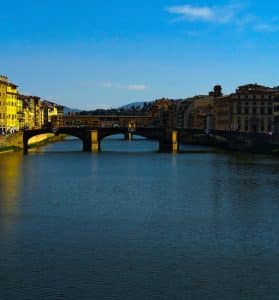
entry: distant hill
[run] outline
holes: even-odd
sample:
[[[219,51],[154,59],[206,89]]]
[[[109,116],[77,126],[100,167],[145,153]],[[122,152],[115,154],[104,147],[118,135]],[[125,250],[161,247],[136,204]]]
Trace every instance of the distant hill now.
[[[69,115],[67,114],[72,113],[81,112],[81,110],[80,109],[76,109],[70,108],[66,106],[64,106],[64,115]]]
[[[140,110],[144,107],[144,103],[151,103],[149,102],[140,101],[142,102],[137,101],[139,102],[133,102],[122,106],[118,108],[106,110],[107,109],[96,109],[92,111],[90,110],[86,111],[88,110],[75,109],[65,106],[64,107],[64,115],[68,115],[70,113],[77,113],[86,114],[86,113],[90,114],[93,112],[97,113],[96,112],[98,111],[103,113],[107,111],[117,111],[121,109],[122,110],[130,110],[134,108],[140,109]]]
[[[138,107],[143,108],[145,102],[144,101],[140,102],[134,102],[124,105],[118,108],[121,109],[130,109],[134,107]]]

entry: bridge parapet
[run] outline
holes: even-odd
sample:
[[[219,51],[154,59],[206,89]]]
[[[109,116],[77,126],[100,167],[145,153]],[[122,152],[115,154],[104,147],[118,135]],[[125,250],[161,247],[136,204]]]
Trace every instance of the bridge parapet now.
[[[115,127],[128,127],[132,125],[138,127],[145,127],[152,126],[153,122],[153,117],[146,115],[139,116],[119,115],[76,115],[72,116],[59,116],[53,117],[52,121],[52,125],[54,128],[69,127],[71,128],[79,126],[82,127],[99,128],[104,127],[108,128]]]

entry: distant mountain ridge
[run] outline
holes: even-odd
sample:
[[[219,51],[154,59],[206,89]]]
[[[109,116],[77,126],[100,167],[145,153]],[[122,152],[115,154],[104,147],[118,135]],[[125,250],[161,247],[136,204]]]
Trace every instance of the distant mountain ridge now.
[[[129,109],[139,107],[139,108],[143,108],[145,102],[143,101],[139,102],[134,102],[124,105],[118,108],[121,109]]]
[[[120,106],[121,107],[115,108],[116,110],[120,109],[125,110],[130,110],[134,108],[142,109],[143,108],[145,103],[149,103],[149,101],[139,101],[135,102],[129,103],[128,104]],[[77,113],[86,112],[86,111],[90,112],[92,110],[85,110],[72,108],[65,106],[64,107],[64,115],[67,115],[71,113]],[[104,109],[99,109],[101,110],[106,110]],[[97,110],[99,110],[98,109],[94,109]]]
[[[81,112],[81,110],[80,109],[76,109],[70,108],[66,106],[64,106],[64,115],[68,115],[70,113],[74,113]]]

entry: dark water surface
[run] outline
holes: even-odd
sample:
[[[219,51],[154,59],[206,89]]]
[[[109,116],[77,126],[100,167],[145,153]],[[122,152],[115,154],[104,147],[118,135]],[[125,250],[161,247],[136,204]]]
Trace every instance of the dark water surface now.
[[[279,159],[274,157],[245,154],[222,153],[205,148],[186,147],[191,153],[174,155],[155,153],[158,143],[150,141],[125,142],[120,140],[105,140],[103,146],[104,152],[96,155],[80,152],[81,146],[78,140],[70,140],[52,145],[25,157],[21,153],[1,154],[0,161],[0,300],[35,299],[140,299],[279,299]]]

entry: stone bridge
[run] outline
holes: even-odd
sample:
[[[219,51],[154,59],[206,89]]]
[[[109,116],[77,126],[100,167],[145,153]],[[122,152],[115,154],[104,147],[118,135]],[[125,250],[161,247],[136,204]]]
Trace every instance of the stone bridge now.
[[[168,130],[161,128],[151,128],[145,127],[133,128],[119,127],[115,128],[113,127],[109,128],[103,127],[105,128],[68,127],[61,127],[54,130],[48,129],[26,130],[23,134],[23,143],[24,153],[27,154],[28,152],[28,143],[29,139],[37,135],[48,133],[55,133],[56,135],[63,134],[73,136],[78,138],[82,141],[83,147],[83,151],[96,153],[101,151],[101,141],[106,137],[117,134],[123,134],[126,140],[131,140],[133,135],[137,135],[151,139],[157,140],[159,143],[159,152],[176,152],[179,150],[178,137],[178,132],[175,130]]]
[[[28,154],[28,143],[29,139],[37,135],[48,133],[63,134],[73,136],[78,138],[82,141],[83,147],[83,151],[97,153],[101,151],[101,143],[103,139],[111,135],[119,134],[123,134],[126,140],[131,140],[133,135],[137,135],[158,141],[159,145],[158,152],[174,153],[179,152],[179,143],[199,144],[204,145],[219,146],[235,150],[260,151],[260,152],[277,150],[279,153],[279,135],[270,136],[266,134],[256,134],[222,131],[212,131],[208,132],[204,130],[196,129],[170,129],[147,127],[136,127],[132,128],[126,127],[97,127],[93,128],[89,127],[62,127],[54,129],[48,129],[26,130],[23,134],[23,145],[24,153]]]

